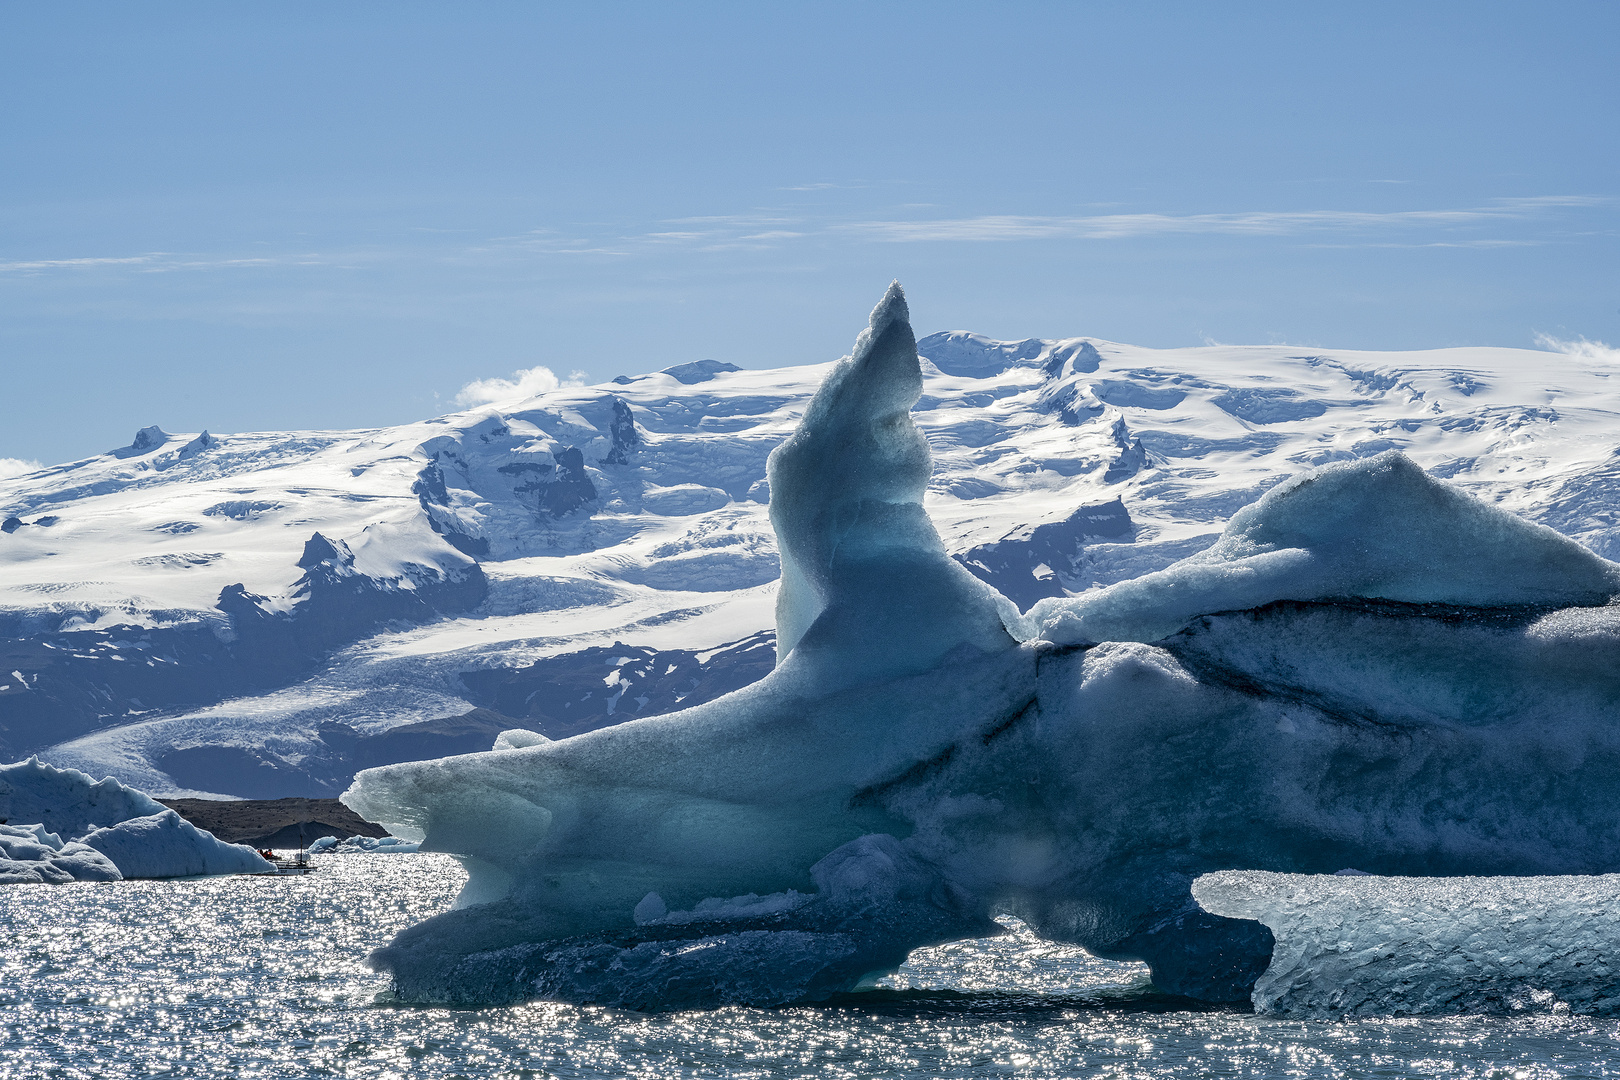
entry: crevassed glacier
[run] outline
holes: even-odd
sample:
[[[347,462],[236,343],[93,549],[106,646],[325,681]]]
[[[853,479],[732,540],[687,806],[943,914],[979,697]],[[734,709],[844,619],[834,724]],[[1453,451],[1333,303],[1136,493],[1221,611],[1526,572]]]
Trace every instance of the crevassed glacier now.
[[[1218,1001],[1245,999],[1272,956],[1273,934],[1258,922],[1212,914],[1195,904],[1189,885],[1200,874],[1234,868],[1321,874],[1349,865],[1384,874],[1574,874],[1620,868],[1620,837],[1613,828],[1620,771],[1620,569],[1567,540],[1457,492],[1393,454],[1328,468],[1280,486],[1234,519],[1214,548],[1151,576],[1033,609],[1027,616],[948,559],[921,504],[929,453],[907,412],[920,390],[916,350],[901,290],[892,286],[850,356],[833,368],[794,436],[771,457],[772,516],[783,560],[776,671],[757,684],[692,709],[560,740],[360,772],[343,801],[393,832],[462,858],[470,879],[454,910],[406,930],[373,957],[405,999],[472,1003],[546,997],[654,1008],[821,999],[893,968],[918,946],[999,931],[994,914],[1013,913],[1043,935],[1113,958],[1146,960],[1160,989]]]
[[[1509,1013],[1528,1010],[1612,1014],[1620,1011],[1620,875],[1524,878],[1506,877],[1407,878],[1295,875],[1229,870],[1200,877],[1193,885],[1194,895],[1207,911],[1262,921],[1278,939],[1271,962],[1254,987],[1253,1002],[1258,1012],[1312,1018],[1366,1015],[1414,1015],[1446,1012]]]

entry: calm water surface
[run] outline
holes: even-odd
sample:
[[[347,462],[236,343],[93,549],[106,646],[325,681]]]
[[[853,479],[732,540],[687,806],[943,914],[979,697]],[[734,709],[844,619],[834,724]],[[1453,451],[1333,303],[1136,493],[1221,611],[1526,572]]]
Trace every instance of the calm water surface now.
[[[365,954],[400,928],[447,907],[463,878],[454,862],[436,854],[327,856],[314,876],[7,887],[0,898],[0,1077],[1035,1077],[1620,1077],[1620,1022],[1557,1015],[1306,1023],[1196,1007],[1152,993],[1140,966],[1105,962],[1021,934],[922,951],[882,989],[818,1007],[650,1015],[552,1004],[472,1010],[405,1007],[378,1002],[386,983],[362,964]]]

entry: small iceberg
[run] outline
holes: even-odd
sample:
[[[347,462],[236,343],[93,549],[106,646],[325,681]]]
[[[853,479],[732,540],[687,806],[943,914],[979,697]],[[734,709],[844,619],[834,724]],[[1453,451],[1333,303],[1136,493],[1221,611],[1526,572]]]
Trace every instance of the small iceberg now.
[[[379,838],[357,835],[341,840],[333,836],[324,836],[311,843],[307,849],[309,853],[349,854],[358,853],[393,854],[416,853],[419,849],[419,843],[389,836]]]
[[[1580,876],[1415,878],[1360,874],[1310,875],[1228,870],[1202,876],[1193,883],[1193,897],[1212,915],[1261,921],[1277,938],[1271,962],[1254,986],[1252,1000],[1257,1012],[1303,1018],[1548,1011],[1614,1015],[1620,1008],[1620,874]]]
[[[97,782],[78,770],[56,768],[34,759],[0,767],[0,823],[0,863],[0,884],[46,883],[177,877],[266,872],[274,868],[251,848],[222,841],[184,820],[173,810],[110,777]]]

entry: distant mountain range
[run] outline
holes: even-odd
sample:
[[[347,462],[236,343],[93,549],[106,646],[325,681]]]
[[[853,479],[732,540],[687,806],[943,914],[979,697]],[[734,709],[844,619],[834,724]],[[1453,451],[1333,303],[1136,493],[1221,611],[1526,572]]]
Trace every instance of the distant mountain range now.
[[[772,601],[779,567],[767,509],[766,455],[791,432],[827,366],[752,370],[703,361],[382,430],[224,435],[141,429],[128,447],[0,482],[0,761],[34,755],[168,796],[323,797],[342,790],[359,767],[485,749],[502,728],[525,727],[556,738],[705,701],[762,677],[774,664]],[[952,555],[1020,605],[1133,577],[1204,549],[1230,515],[1285,478],[1317,465],[1400,449],[1432,473],[1620,559],[1620,369],[1559,353],[1477,348],[1401,353],[1311,351],[1283,346],[1153,350],[1082,338],[1001,342],[962,332],[923,338],[925,392],[914,413],[935,454],[928,506]]]

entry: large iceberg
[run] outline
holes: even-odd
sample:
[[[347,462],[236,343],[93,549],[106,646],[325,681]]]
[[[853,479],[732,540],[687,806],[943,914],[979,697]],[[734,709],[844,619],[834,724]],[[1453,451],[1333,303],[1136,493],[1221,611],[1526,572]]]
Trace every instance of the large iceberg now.
[[[1255,986],[1252,998],[1258,1012],[1312,1018],[1452,1012],[1509,1013],[1528,1010],[1615,1014],[1620,1005],[1620,875],[1524,878],[1395,878],[1361,875],[1318,876],[1231,870],[1200,877],[1192,889],[1204,909],[1227,916],[1260,920],[1278,939],[1270,964]]]
[[[267,872],[274,868],[250,847],[222,842],[140,791],[109,777],[97,782],[78,770],[60,769],[33,759],[0,767],[0,883],[47,883]]]
[[[1318,874],[1353,865],[1384,874],[1574,874],[1620,869],[1620,605],[1620,568],[1556,534],[1457,492],[1394,454],[1328,467],[1277,488],[1239,515],[1210,551],[1135,582],[1038,604],[1026,615],[946,556],[922,503],[929,451],[907,412],[921,391],[920,368],[903,295],[894,285],[770,463],[771,514],[782,555],[777,669],[762,681],[702,706],[559,740],[363,771],[342,799],[365,817],[464,862],[470,877],[453,910],[404,931],[372,958],[407,1000],[472,1003],[544,997],[649,1008],[817,1000],[892,970],[917,946],[1000,932],[998,913],[1108,958],[1146,960],[1160,989],[1212,1000],[1244,1000],[1272,956],[1273,934],[1260,923],[1200,909],[1189,888],[1198,875],[1232,868]]]

